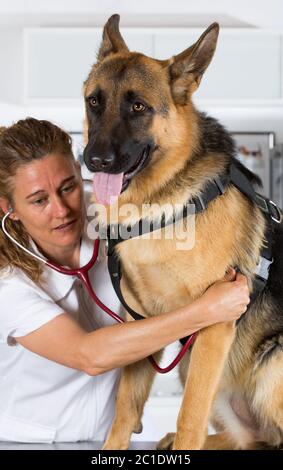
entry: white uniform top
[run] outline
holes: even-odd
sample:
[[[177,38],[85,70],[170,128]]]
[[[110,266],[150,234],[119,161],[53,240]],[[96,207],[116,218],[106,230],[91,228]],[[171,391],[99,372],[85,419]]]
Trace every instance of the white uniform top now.
[[[31,352],[15,342],[14,337],[23,336],[37,329],[65,311],[74,317],[86,331],[90,331],[116,322],[99,308],[90,298],[81,282],[76,277],[60,274],[46,266],[44,270],[44,285],[42,289],[34,283],[19,269],[15,269],[11,274],[0,278],[0,440],[27,442],[42,442],[90,440],[104,440],[113,418],[116,387],[120,372],[119,368],[97,376],[91,377],[85,373],[56,363]],[[106,263],[106,257],[101,255],[106,242],[102,241],[99,260],[90,271],[90,280],[99,299],[117,314],[122,314],[121,306],[112,286]],[[85,265],[91,258],[93,251],[93,241],[84,236],[81,246],[80,265]]]

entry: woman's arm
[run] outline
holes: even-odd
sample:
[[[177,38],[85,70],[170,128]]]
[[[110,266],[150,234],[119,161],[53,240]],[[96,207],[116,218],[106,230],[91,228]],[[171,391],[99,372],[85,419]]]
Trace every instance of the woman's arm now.
[[[51,360],[72,368],[84,371],[90,375],[98,375],[114,368],[121,367],[144,358],[177,340],[214,323],[235,320],[246,310],[249,299],[247,282],[245,277],[238,274],[235,281],[231,282],[225,280],[216,283],[208,289],[202,297],[188,305],[172,312],[145,319],[101,328],[90,333],[85,332],[75,320],[67,313],[60,315],[35,331],[23,337],[16,338],[17,342],[28,349]],[[235,274],[230,274],[231,281]]]

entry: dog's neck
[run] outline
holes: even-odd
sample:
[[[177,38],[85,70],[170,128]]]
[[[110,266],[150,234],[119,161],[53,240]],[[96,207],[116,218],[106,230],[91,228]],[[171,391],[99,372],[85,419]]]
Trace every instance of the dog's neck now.
[[[192,104],[186,109],[182,109],[182,113],[173,114],[172,118],[180,119],[173,131],[172,140],[165,149],[160,141],[160,148],[154,156],[151,164],[139,175],[132,181],[127,191],[120,196],[121,203],[133,203],[137,205],[148,203],[172,203],[176,196],[182,200],[194,196],[199,192],[206,181],[225,171],[235,153],[234,142],[224,127],[214,119],[198,112]],[[177,138],[173,137],[173,133],[179,131]]]
[[[135,206],[136,210],[136,216],[118,218],[120,223],[125,223],[128,219],[132,222],[140,219],[145,214],[144,205],[155,206],[154,210],[149,209],[150,218],[160,218],[163,210],[157,208],[167,205],[175,206],[186,205],[190,199],[200,194],[208,181],[226,172],[234,152],[234,144],[228,133],[216,120],[207,117],[203,114],[195,112],[195,119],[191,122],[189,130],[186,136],[186,140],[182,139],[182,144],[166,151],[166,155],[161,155],[139,175],[131,183],[129,187],[119,198],[116,205],[120,207],[127,204]],[[108,220],[110,220],[110,210],[108,206]],[[116,213],[116,208],[112,208],[112,213]]]

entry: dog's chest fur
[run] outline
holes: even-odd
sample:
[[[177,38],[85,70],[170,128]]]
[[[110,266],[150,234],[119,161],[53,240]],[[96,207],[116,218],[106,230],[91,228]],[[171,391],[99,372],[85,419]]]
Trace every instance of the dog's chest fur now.
[[[150,240],[134,239],[125,241],[118,246],[118,251],[122,264],[127,286],[135,297],[138,298],[145,311],[149,315],[162,313],[183,306],[201,295],[210,284],[223,277],[228,266],[238,266],[248,273],[253,271],[261,244],[260,239],[262,234],[261,229],[253,240],[254,259],[247,256],[251,244],[249,230],[244,218],[239,216],[241,211],[247,211],[247,204],[245,200],[238,197],[234,190],[230,190],[225,196],[225,201],[219,199],[214,201],[204,214],[197,216],[195,228],[195,243],[192,249],[176,249],[180,242],[175,238],[168,240]],[[230,215],[222,204],[230,206]]]

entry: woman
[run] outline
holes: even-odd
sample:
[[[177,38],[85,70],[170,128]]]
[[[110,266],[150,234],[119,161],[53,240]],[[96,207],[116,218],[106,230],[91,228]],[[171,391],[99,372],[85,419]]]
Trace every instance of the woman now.
[[[15,245],[0,231],[0,297],[1,303],[0,326],[0,440],[39,442],[92,440],[104,440],[113,418],[115,389],[121,367],[146,357],[178,339],[216,322],[236,320],[246,310],[249,298],[246,278],[232,270],[225,279],[210,287],[201,298],[187,306],[169,313],[135,322],[117,324],[94,304],[79,281],[74,277],[68,277],[54,271],[33,258]],[[93,242],[85,235],[86,213],[83,187],[79,166],[73,158],[70,136],[49,122],[28,118],[2,130],[0,137],[0,198],[1,218],[12,208],[6,224],[7,231],[26,247],[60,265],[76,268],[86,263],[92,256]],[[89,273],[97,295],[108,307],[117,312],[121,309],[107,273],[106,260],[101,251],[99,261]]]

